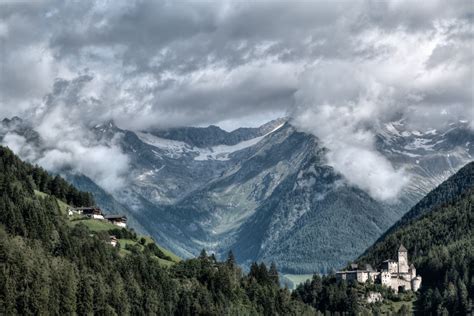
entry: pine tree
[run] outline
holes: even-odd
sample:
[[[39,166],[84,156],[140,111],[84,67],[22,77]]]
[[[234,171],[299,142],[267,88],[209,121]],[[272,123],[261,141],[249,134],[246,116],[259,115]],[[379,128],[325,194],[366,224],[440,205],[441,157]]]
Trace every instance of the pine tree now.
[[[203,248],[200,253],[199,258],[202,259],[207,259],[208,257],[206,250]]]
[[[278,285],[279,285],[279,276],[277,268],[275,263],[273,262],[272,261],[269,271],[269,276],[273,284]]]
[[[302,303],[290,297],[289,292],[272,283],[265,265],[254,263],[251,274],[255,276],[243,276],[231,253],[227,262],[219,262],[203,250],[200,258],[183,260],[167,268],[162,267],[162,260],[157,260],[161,252],[155,244],[149,242],[145,247],[139,246],[127,255],[119,255],[118,249],[107,244],[109,232],[92,231],[84,224],[71,225],[68,218],[59,211],[57,199],[76,205],[94,203],[90,195],[77,190],[59,177],[51,177],[44,170],[21,162],[10,152],[0,147],[0,181],[5,190],[0,190],[0,314],[11,315],[63,315],[122,315],[133,314],[188,315],[192,314],[223,315],[236,311],[243,315],[271,314],[290,315],[304,314],[307,309]],[[129,230],[120,230],[121,237],[138,241],[136,233]],[[43,198],[34,194],[34,188],[44,192],[51,190],[57,196]]]
[[[228,253],[228,254],[227,258],[226,263],[228,267],[233,269],[236,265],[236,262],[234,254],[233,253],[231,249]]]
[[[80,279],[78,287],[77,298],[77,311],[79,315],[89,315],[93,313],[94,309],[94,295],[93,280],[93,276],[88,273],[88,272],[84,270],[80,272]]]

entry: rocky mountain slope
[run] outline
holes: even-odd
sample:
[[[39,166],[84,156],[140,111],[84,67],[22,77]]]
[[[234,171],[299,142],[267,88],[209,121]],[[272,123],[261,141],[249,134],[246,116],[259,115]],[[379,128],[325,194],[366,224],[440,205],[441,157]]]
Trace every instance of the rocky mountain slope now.
[[[398,203],[383,203],[372,198],[366,192],[351,185],[326,162],[324,148],[316,137],[299,131],[282,118],[257,128],[243,128],[229,133],[214,126],[206,128],[182,128],[133,132],[120,129],[111,122],[92,127],[95,137],[102,142],[119,141],[120,146],[130,159],[130,171],[127,186],[123,189],[104,196],[99,202],[120,205],[128,215],[135,219],[141,229],[151,234],[161,243],[183,256],[196,255],[202,247],[221,256],[232,248],[239,262],[248,263],[253,260],[275,261],[281,270],[294,273],[324,272],[341,266],[358,256],[425,194],[471,159],[474,152],[474,135],[465,122],[458,122],[442,131],[409,131],[400,120],[378,128],[377,149],[397,167],[404,167],[411,176],[411,180]],[[71,179],[77,187],[99,193],[101,188],[91,189],[90,179],[75,175]],[[3,136],[13,133],[26,134],[24,129],[3,126]],[[41,149],[41,138],[33,139]]]

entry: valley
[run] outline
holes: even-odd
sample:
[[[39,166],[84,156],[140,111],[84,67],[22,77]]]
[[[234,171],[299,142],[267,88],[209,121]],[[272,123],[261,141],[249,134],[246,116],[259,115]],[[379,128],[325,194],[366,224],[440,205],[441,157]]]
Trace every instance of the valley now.
[[[204,248],[222,258],[232,249],[238,262],[248,266],[253,261],[276,262],[281,271],[290,274],[327,273],[354,259],[423,196],[473,157],[473,132],[462,122],[453,123],[443,131],[429,130],[425,132],[405,130],[402,120],[378,127],[376,147],[396,168],[403,168],[410,177],[410,182],[403,190],[399,201],[380,201],[373,198],[366,192],[352,185],[327,163],[325,146],[314,136],[299,131],[286,119],[280,119],[256,128],[241,128],[229,133],[214,126],[203,128],[178,128],[166,130],[129,131],[121,129],[111,122],[94,126],[90,131],[100,143],[118,142],[121,149],[130,159],[130,170],[125,188],[110,192],[85,175],[70,170],[62,173],[78,188],[92,192],[100,207],[128,215],[132,226],[139,232],[153,236],[158,242],[184,258],[195,256]],[[4,122],[2,138],[15,134],[25,138],[41,154],[41,137],[27,124],[18,119]]]

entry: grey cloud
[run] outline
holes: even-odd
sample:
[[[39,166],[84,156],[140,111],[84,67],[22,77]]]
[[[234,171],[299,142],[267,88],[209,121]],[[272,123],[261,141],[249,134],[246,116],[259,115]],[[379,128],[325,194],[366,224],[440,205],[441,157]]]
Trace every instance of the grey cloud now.
[[[378,122],[393,119],[400,109],[392,99],[394,96],[390,88],[386,86],[376,77],[348,63],[332,62],[317,64],[314,69],[309,69],[302,78],[302,82],[296,96],[296,106],[291,114],[293,124],[304,131],[317,135],[329,150],[327,155],[328,163],[345,176],[351,184],[356,185],[365,190],[375,199],[391,201],[395,200],[403,187],[408,183],[409,177],[403,170],[397,170],[379,153],[374,149],[376,128]]]
[[[65,76],[70,79],[78,72],[88,69],[106,84],[131,94],[127,100],[106,100],[124,107],[131,103],[152,102],[142,107],[161,117],[169,113],[178,118],[174,123],[180,125],[178,112],[189,113],[193,111],[207,113],[203,118],[186,119],[180,124],[195,124],[215,123],[224,119],[230,119],[253,110],[260,112],[268,110],[271,103],[275,104],[275,110],[281,110],[284,103],[291,109],[291,91],[297,91],[297,86],[281,85],[281,91],[268,89],[254,89],[252,98],[234,96],[246,85],[260,87],[249,78],[244,82],[236,81],[235,85],[219,89],[219,83],[227,75],[223,72],[215,80],[216,89],[208,88],[204,91],[191,87],[197,82],[189,80],[190,77],[218,69],[229,72],[261,63],[269,64],[261,78],[273,76],[270,68],[284,65],[296,72],[320,59],[343,60],[354,63],[392,57],[397,46],[369,39],[371,32],[384,32],[389,35],[395,32],[416,33],[432,36],[438,22],[458,20],[463,24],[473,12],[468,1],[456,1],[451,4],[441,1],[414,3],[410,1],[383,2],[377,1],[335,2],[329,1],[303,2],[258,2],[254,3],[214,2],[129,1],[109,3],[49,1],[34,5],[10,6],[2,15],[8,25],[23,25],[25,30],[45,30],[35,38],[22,32],[7,38],[7,46],[13,45],[15,50],[22,50],[27,44],[15,43],[18,37],[23,41],[36,41],[43,44],[43,52],[24,52],[25,57],[12,55],[4,59],[12,68],[3,71],[10,74],[2,85],[5,94],[12,98],[24,95],[40,97],[50,87],[53,76]],[[30,79],[42,75],[44,79],[29,83],[22,75],[39,54],[44,63]],[[153,86],[143,88],[142,80],[154,81]],[[209,106],[216,109],[214,118],[209,119]],[[12,23],[16,19],[22,19],[29,23]],[[130,114],[129,110],[119,110],[114,112]],[[12,63],[11,58],[19,58],[19,63]],[[228,117],[222,117],[221,111],[229,113]],[[284,76],[267,80],[284,80]],[[179,91],[179,96],[166,97]],[[235,107],[241,107],[242,111],[235,111]],[[250,101],[254,102],[251,106],[245,107]],[[434,54],[431,66],[436,62]],[[143,108],[135,105],[130,109]],[[160,103],[164,98],[168,102]]]
[[[390,119],[396,115],[406,115],[413,126],[442,125],[453,119],[472,119],[473,95],[473,41],[472,20],[474,9],[470,0],[440,1],[301,1],[213,2],[191,1],[117,1],[105,2],[52,0],[12,4],[0,4],[0,41],[1,45],[0,114],[26,116],[44,122],[53,111],[79,132],[90,122],[113,119],[123,127],[134,129],[154,127],[215,124],[223,121],[227,126],[246,125],[249,118],[288,112],[301,127],[323,138],[331,136],[322,128],[307,127],[305,118],[313,115],[325,117],[337,126],[347,124],[323,111],[340,112],[356,122],[341,130],[365,139],[355,148],[365,157],[380,160],[373,152],[370,133],[365,128]],[[403,174],[382,162],[384,172],[403,182]],[[385,198],[394,194],[373,192]]]
[[[91,83],[93,78],[88,75],[82,75],[70,81],[66,80],[57,80],[54,84],[53,91],[44,98],[44,102],[26,117],[33,128],[40,136],[37,144],[32,144],[13,130],[7,132],[3,140],[3,144],[8,146],[24,159],[42,166],[51,171],[58,172],[70,171],[86,175],[107,190],[111,192],[122,188],[126,184],[129,165],[129,159],[122,151],[118,143],[122,135],[118,135],[110,142],[105,143],[98,139],[91,131],[93,124],[101,122],[101,118],[96,116],[96,108],[101,105],[96,99],[89,97],[84,97],[83,92]],[[111,161],[109,157],[115,157]]]
[[[445,34],[456,32],[449,25],[453,21],[449,21],[425,33],[419,31],[410,33],[402,29],[392,33],[376,30],[361,40],[368,40],[374,45],[389,46],[388,56],[360,59],[356,62],[350,60],[328,61],[320,61],[306,71],[296,94],[296,105],[293,110],[292,115],[295,125],[318,136],[329,149],[328,162],[337,170],[346,176],[348,181],[368,191],[373,197],[383,200],[394,199],[408,181],[408,177],[403,170],[395,170],[388,161],[374,149],[375,134],[379,125],[390,121],[399,116],[405,117],[413,129],[444,128],[453,120],[472,120],[473,99],[472,84],[472,51],[458,49],[450,54],[441,47],[448,45],[460,48],[473,44],[455,40]],[[461,26],[458,31],[465,32]]]

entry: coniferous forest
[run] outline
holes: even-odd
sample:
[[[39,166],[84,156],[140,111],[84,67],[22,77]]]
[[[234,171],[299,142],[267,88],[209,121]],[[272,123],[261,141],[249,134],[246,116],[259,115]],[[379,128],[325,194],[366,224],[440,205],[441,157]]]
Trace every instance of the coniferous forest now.
[[[264,264],[253,265],[248,275],[244,274],[236,264],[231,253],[226,262],[217,262],[213,255],[209,256],[203,251],[198,258],[179,262],[170,268],[163,267],[151,252],[132,251],[129,255],[121,256],[118,249],[110,246],[106,241],[109,237],[107,233],[92,232],[84,225],[69,226],[64,214],[60,211],[57,199],[77,206],[93,204],[93,200],[89,194],[77,190],[58,177],[49,176],[44,170],[22,162],[8,149],[0,147],[0,280],[0,315],[91,315],[199,315],[297,315],[312,314],[311,308],[292,298],[288,290],[280,288],[276,267],[267,268]],[[44,198],[35,194],[35,189],[49,194]]]
[[[439,314],[447,313],[464,315],[472,311],[474,300],[474,215],[473,211],[474,197],[474,162],[471,162],[431,192],[416,205],[396,224],[358,259],[358,263],[366,263],[375,264],[387,258],[395,258],[396,247],[402,242],[408,250],[409,258],[415,265],[419,274],[423,277],[423,283],[417,302],[417,309],[426,313]]]
[[[154,244],[148,244],[143,251],[136,247],[127,247],[127,256],[107,243],[110,234],[123,238],[137,239],[136,233],[129,230],[92,231],[83,224],[71,225],[58,203],[66,203],[72,206],[94,205],[91,194],[79,191],[58,176],[51,176],[41,168],[22,162],[9,149],[0,147],[0,289],[0,315],[65,314],[100,315],[313,315],[321,312],[355,314],[376,314],[381,311],[377,304],[367,304],[365,297],[371,291],[381,292],[386,299],[398,300],[407,298],[415,301],[414,311],[423,314],[468,314],[472,309],[474,290],[473,204],[474,198],[473,181],[474,163],[470,163],[424,198],[356,261],[361,264],[368,263],[376,266],[386,258],[393,258],[400,241],[408,248],[410,258],[423,278],[423,285],[419,292],[398,294],[377,284],[361,284],[337,281],[334,275],[318,276],[298,286],[293,293],[281,287],[276,265],[252,264],[247,274],[238,266],[232,253],[221,263],[203,250],[198,258],[180,261],[168,267],[162,265],[156,258],[171,259]],[[409,313],[403,305],[400,314]]]
[[[257,316],[474,315],[474,0],[272,0],[241,1],[197,0],[0,0],[0,315],[160,315]]]
[[[396,258],[396,252],[401,242],[408,249],[410,261],[417,267],[417,273],[423,277],[422,287],[417,295],[413,311],[419,314],[438,315],[466,315],[472,313],[474,298],[474,214],[472,208],[474,201],[474,162],[471,162],[431,192],[416,205],[412,209],[357,260],[358,264],[370,264],[376,268],[383,260]],[[301,284],[292,295],[319,310],[356,313],[362,310],[357,297],[362,297],[370,291],[382,292],[385,298],[402,299],[392,292],[373,284],[364,285],[339,283],[333,275],[322,277],[315,275],[311,281]],[[378,306],[370,306],[371,312],[378,313]]]

